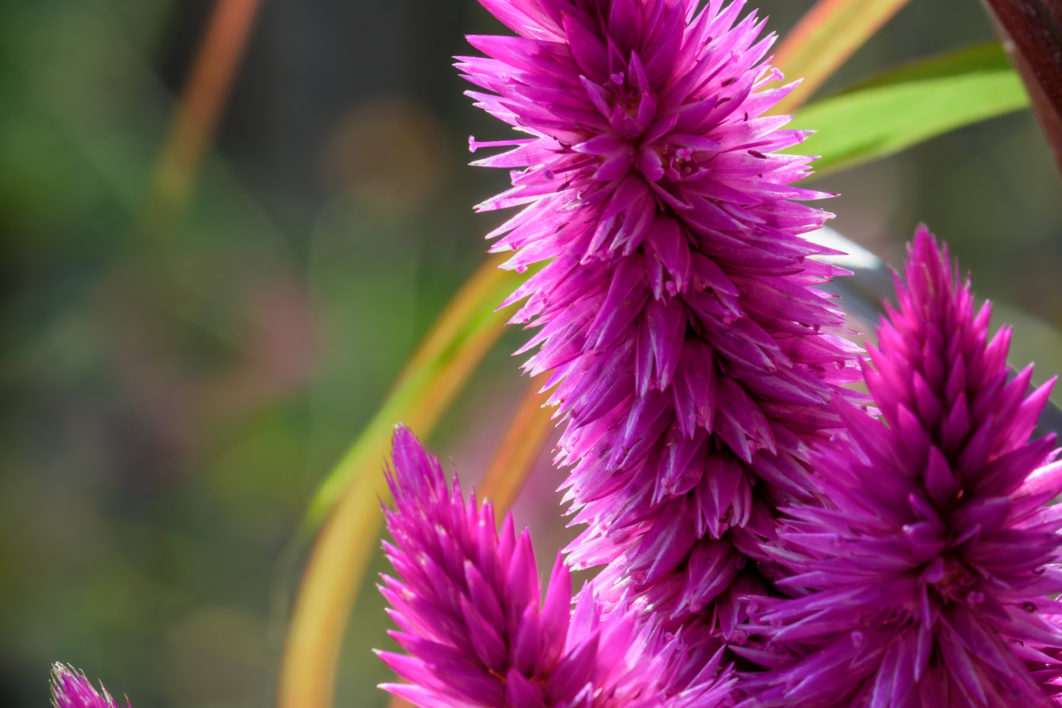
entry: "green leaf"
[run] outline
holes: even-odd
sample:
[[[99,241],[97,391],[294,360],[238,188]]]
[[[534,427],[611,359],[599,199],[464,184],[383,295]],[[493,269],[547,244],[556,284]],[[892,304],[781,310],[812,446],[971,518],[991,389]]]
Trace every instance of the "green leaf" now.
[[[821,176],[891,155],[920,142],[966,125],[1027,107],[1029,100],[1022,83],[998,43],[990,43],[947,53],[884,73],[853,86],[839,94],[813,103],[797,113],[790,127],[816,130],[796,151],[821,156],[815,163],[815,176]]]

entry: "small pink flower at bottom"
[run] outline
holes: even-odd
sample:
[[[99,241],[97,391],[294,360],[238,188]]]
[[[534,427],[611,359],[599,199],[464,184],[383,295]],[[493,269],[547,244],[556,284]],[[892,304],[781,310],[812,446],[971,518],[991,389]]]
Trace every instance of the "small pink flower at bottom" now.
[[[101,684],[98,692],[87,679],[84,673],[62,663],[56,662],[52,668],[52,701],[54,708],[119,708],[112,697]],[[127,699],[124,708],[131,707]]]
[[[409,683],[388,683],[382,687],[422,708],[482,707],[487,708],[720,708],[730,704],[731,673],[721,666],[721,653],[695,667],[686,666],[681,639],[638,628],[633,613],[603,610],[589,584],[573,597],[570,571],[558,556],[543,598],[529,532],[517,535],[512,515],[507,514],[499,534],[490,502],[481,504],[463,495],[456,479],[449,485],[438,461],[403,427],[395,431],[393,450],[394,472],[387,476],[396,504],[384,513],[393,541],[383,545],[398,577],[383,576],[380,590],[391,606],[389,613],[399,628],[390,634],[407,653],[377,652],[384,662]]]

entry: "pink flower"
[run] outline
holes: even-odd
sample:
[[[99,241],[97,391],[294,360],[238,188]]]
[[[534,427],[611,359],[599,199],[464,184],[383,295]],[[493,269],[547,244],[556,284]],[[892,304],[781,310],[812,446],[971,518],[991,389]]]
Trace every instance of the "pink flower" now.
[[[1053,597],[1062,591],[1060,540],[1062,506],[1043,506],[1062,492],[1062,465],[1054,461],[1054,437],[1029,441],[1052,382],[1028,393],[1032,367],[1011,378],[1006,362],[1010,331],[1005,328],[989,341],[990,306],[975,310],[969,283],[960,283],[944,248],[921,226],[909,251],[904,283],[897,280],[898,305],[878,327],[878,348],[870,347],[865,379],[882,418],[852,409],[847,418],[857,446],[855,455],[822,454],[821,465],[830,507],[796,507],[778,555],[795,575],[782,582],[796,597],[765,602],[757,620],[768,644],[745,654],[774,670],[749,678],[750,706],[1049,706],[1060,687],[1062,636],[1055,619],[1062,607]]]
[[[518,270],[545,263],[509,300],[525,302],[512,320],[538,329],[524,350],[539,348],[524,367],[533,374],[552,370],[550,400],[566,423],[557,461],[571,467],[567,495],[586,531],[569,550],[577,567],[605,565],[597,585],[606,601],[651,607],[668,628],[715,622],[729,639],[742,616],[737,595],[766,591],[774,574],[761,545],[774,534],[776,506],[815,494],[808,449],[832,436],[841,425],[830,402],[854,375],[848,345],[828,333],[843,321],[817,286],[836,272],[810,257],[826,252],[798,236],[820,226],[829,214],[792,201],[825,196],[791,184],[808,174],[809,157],[778,153],[803,141],[804,132],[783,129],[788,117],[763,115],[790,89],[769,87],[780,75],[762,61],[774,37],[759,39],[764,23],[751,14],[740,20],[742,1],[652,0],[481,0],[482,4],[519,36],[469,36],[486,57],[460,58],[459,69],[482,90],[470,92],[479,105],[526,137],[500,143],[514,148],[477,164],[512,169],[512,189],[480,205],[481,210],[523,206],[521,211],[493,233],[495,251],[516,250],[507,267]]]
[[[118,708],[114,700],[101,684],[99,693],[90,683],[84,673],[66,665],[56,662],[52,668],[52,700],[54,708]],[[129,703],[126,699],[125,708],[129,708]]]
[[[473,497],[466,501],[456,481],[448,486],[438,461],[426,453],[408,430],[398,427],[394,440],[394,473],[389,478],[396,508],[386,512],[387,525],[395,541],[384,546],[399,579],[384,576],[381,591],[392,607],[388,612],[400,629],[391,635],[409,654],[378,652],[382,659],[410,684],[389,684],[382,687],[424,708],[455,706],[626,708],[718,706],[728,699],[731,681],[726,673],[720,678],[719,660],[689,669],[674,662],[676,640],[638,630],[632,613],[604,613],[588,587],[579,593],[573,606],[570,573],[558,557],[542,601],[533,548],[527,531],[516,536],[512,515],[507,515],[499,535],[490,504],[477,505]]]

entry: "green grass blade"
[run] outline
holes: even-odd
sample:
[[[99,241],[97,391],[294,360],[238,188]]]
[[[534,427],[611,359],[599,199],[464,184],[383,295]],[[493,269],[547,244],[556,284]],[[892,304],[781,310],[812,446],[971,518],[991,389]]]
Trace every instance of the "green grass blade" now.
[[[1024,86],[999,45],[994,43],[955,51],[896,69],[859,83],[837,95],[815,102],[797,113],[791,126],[816,130],[796,151],[821,156],[815,163],[815,176],[822,176],[894,154],[913,145],[957,128],[1027,107],[1029,102]]]

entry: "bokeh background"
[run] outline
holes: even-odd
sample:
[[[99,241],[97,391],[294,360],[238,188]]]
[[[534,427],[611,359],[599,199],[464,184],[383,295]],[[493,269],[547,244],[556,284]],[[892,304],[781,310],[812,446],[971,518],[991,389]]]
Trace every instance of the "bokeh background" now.
[[[482,260],[482,235],[502,217],[473,215],[470,205],[503,188],[507,175],[468,168],[467,136],[501,137],[505,131],[471,108],[449,57],[466,51],[462,34],[500,29],[474,1],[262,0],[215,135],[186,201],[160,199],[158,175],[181,87],[188,78],[214,5],[210,0],[43,0],[0,5],[0,290],[3,294],[0,373],[0,706],[45,706],[50,661],[71,661],[141,708],[156,706],[271,706],[285,621],[308,545],[297,529],[314,488],[375,410],[417,342],[454,291]],[[1038,360],[1040,380],[1062,369],[1062,186],[1030,115],[1022,112],[941,137],[899,156],[823,180],[817,186],[844,195],[830,203],[837,229],[895,263],[916,223],[928,221],[973,273],[978,294],[995,299],[1016,329],[1016,361]],[[994,36],[979,3],[913,1],[830,82],[823,94],[883,68]],[[508,354],[521,335],[509,334],[431,440],[443,458],[473,480],[500,437],[524,387]],[[345,651],[336,705],[371,707],[387,703],[375,685],[389,676],[368,649],[385,643],[382,603],[370,586],[357,607]],[[565,534],[550,491],[557,481],[545,465],[516,514],[536,531],[547,561]],[[784,32],[810,4],[809,0],[762,0],[774,30]]]

